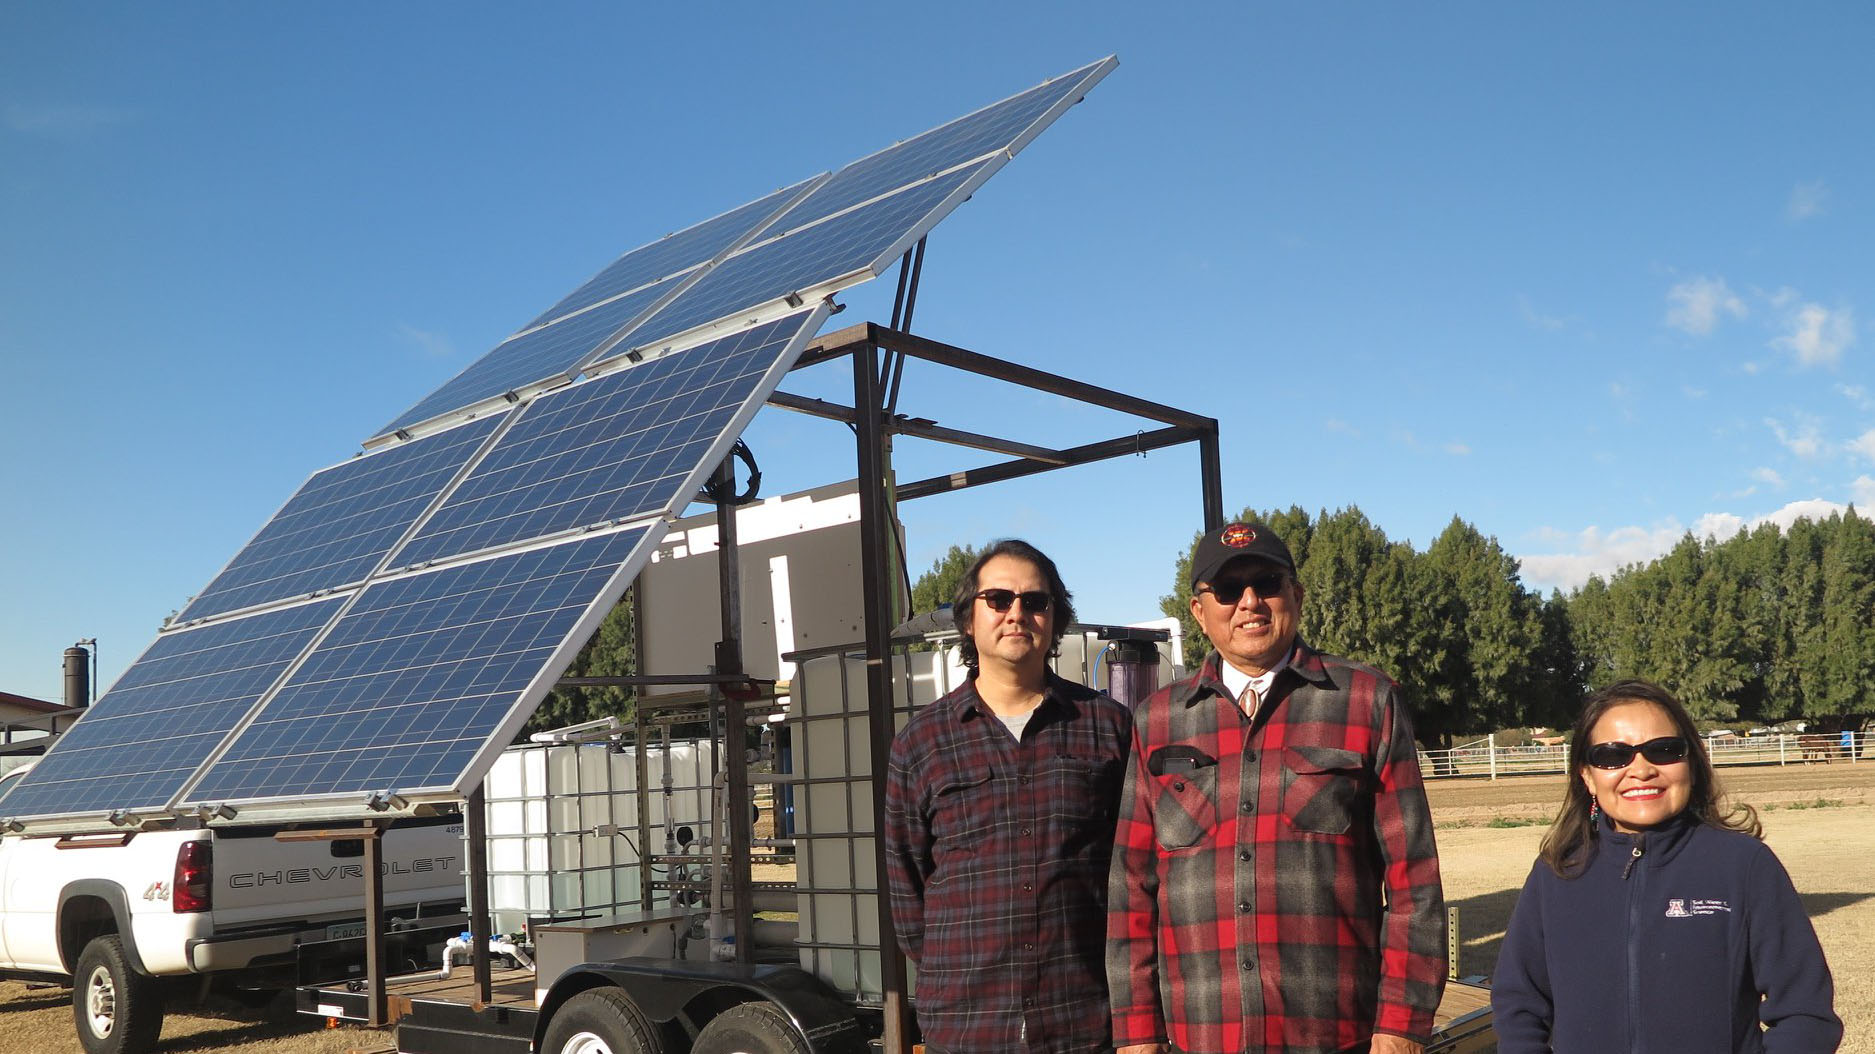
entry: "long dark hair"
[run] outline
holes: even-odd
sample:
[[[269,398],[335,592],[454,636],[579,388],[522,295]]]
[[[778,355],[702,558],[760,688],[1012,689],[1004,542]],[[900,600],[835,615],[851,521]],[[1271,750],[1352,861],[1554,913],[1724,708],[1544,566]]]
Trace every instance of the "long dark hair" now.
[[[1053,615],[1053,634],[1049,654],[1051,658],[1059,654],[1059,643],[1075,616],[1071,593],[1067,588],[1054,562],[1037,548],[1022,539],[1008,538],[995,541],[982,553],[959,582],[952,603],[953,621],[962,638],[961,655],[964,665],[973,670],[978,666],[978,652],[971,634],[971,624],[980,571],[994,557],[1005,556],[1026,561],[1040,570],[1048,585]]]
[[[1594,856],[1598,834],[1590,819],[1590,793],[1581,775],[1586,766],[1591,732],[1607,711],[1624,704],[1641,703],[1656,706],[1667,715],[1677,734],[1688,742],[1687,765],[1691,766],[1692,787],[1685,811],[1702,824],[1763,837],[1756,811],[1749,804],[1728,802],[1721,789],[1701,736],[1685,707],[1673,694],[1652,682],[1625,679],[1588,696],[1570,735],[1564,801],[1541,844],[1539,856],[1559,877],[1570,878],[1580,874]]]

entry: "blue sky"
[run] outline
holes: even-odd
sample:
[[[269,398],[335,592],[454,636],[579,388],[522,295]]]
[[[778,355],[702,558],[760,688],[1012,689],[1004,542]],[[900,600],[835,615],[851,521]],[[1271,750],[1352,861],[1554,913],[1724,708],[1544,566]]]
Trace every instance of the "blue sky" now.
[[[0,690],[57,699],[61,649],[96,636],[107,684],[299,484],[625,250],[1112,52],[1121,67],[933,234],[915,329],[927,335],[1221,418],[1226,506],[1360,507],[1392,535],[1424,545],[1457,514],[1500,540],[1542,589],[1659,554],[1680,536],[1875,501],[1875,378],[1866,328],[1875,306],[1875,165],[1866,46],[1875,17],[1860,5],[1184,5],[606,5],[0,4],[0,467]],[[1089,619],[1148,618],[1200,516],[1196,452],[1177,449],[905,505],[914,574],[951,544],[1021,533],[1057,556]],[[912,365],[900,409],[948,425],[1059,445],[1109,438],[1140,426]],[[771,494],[850,477],[852,450],[837,426],[770,410],[751,431]],[[905,443],[901,479],[974,466],[993,458]],[[890,278],[846,293],[839,325],[889,315]],[[848,382],[841,367],[791,378],[788,389],[837,398]]]

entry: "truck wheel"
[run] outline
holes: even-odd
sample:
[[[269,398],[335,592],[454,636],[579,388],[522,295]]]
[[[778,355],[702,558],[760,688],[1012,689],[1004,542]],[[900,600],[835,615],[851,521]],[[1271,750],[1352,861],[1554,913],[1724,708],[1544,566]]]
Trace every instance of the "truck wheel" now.
[[[555,1013],[540,1050],[542,1054],[664,1054],[663,1044],[648,1018],[624,993],[614,988],[595,988],[572,997]]]
[[[784,1012],[770,1003],[749,1001],[731,1008],[708,1022],[698,1035],[691,1054],[812,1054],[811,1048],[797,1032]]]
[[[92,939],[79,958],[73,984],[73,1004],[77,1035],[87,1054],[143,1054],[153,1048],[162,1024],[163,1006],[155,979],[137,973],[129,964],[120,936],[113,934]]]

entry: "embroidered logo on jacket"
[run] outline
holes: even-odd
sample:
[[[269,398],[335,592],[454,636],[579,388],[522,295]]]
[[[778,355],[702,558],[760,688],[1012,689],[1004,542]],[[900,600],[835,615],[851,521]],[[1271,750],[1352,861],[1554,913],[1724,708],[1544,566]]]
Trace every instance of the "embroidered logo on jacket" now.
[[[1710,900],[1673,898],[1668,900],[1664,916],[1671,918],[1684,918],[1728,913],[1732,910],[1728,902],[1721,900]]]

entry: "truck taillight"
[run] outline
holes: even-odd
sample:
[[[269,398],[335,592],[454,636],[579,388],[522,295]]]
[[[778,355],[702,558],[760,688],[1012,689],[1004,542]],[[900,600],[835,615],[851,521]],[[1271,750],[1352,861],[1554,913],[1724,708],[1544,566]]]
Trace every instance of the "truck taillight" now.
[[[206,911],[211,909],[212,875],[212,843],[206,840],[184,842],[178,849],[173,879],[172,910],[177,913]]]

